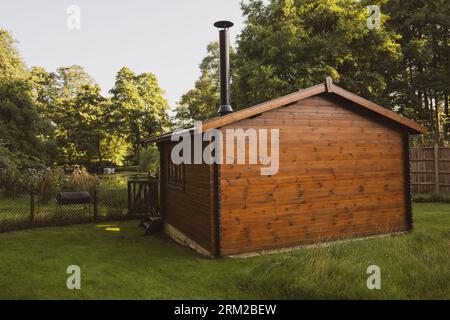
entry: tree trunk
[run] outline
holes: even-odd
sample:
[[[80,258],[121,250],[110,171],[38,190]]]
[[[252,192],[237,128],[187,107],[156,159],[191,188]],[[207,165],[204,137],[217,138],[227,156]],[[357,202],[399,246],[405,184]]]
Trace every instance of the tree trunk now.
[[[450,139],[449,138],[450,121],[449,114],[449,97],[447,92],[445,92],[444,95],[444,108],[445,118],[444,135],[446,140]]]
[[[447,119],[448,117],[449,119],[449,97],[447,93],[445,93],[444,98],[444,111]]]
[[[433,114],[431,106],[430,108],[430,103],[427,90],[425,90],[424,93],[424,105],[427,116],[428,121],[426,121],[430,124],[431,128],[433,131],[434,133],[434,120],[433,122],[434,117]]]
[[[436,129],[435,134],[436,144],[440,145],[439,144],[440,139],[440,135],[439,114],[439,105],[438,98],[436,97],[434,98],[435,114],[435,125]]]
[[[103,164],[103,157],[101,147],[101,141],[102,140],[98,139],[97,144],[98,154],[99,160],[101,167]]]

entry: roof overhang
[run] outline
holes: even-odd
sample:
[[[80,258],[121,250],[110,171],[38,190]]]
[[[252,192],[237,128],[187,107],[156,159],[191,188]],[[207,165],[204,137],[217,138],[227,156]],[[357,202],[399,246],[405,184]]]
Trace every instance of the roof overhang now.
[[[217,117],[203,122],[201,133],[209,129],[219,128],[244,119],[287,105],[312,96],[327,92],[335,94],[373,112],[391,120],[397,123],[406,129],[410,134],[423,134],[429,132],[426,128],[416,122],[401,116],[398,114],[333,84],[331,77],[327,77],[326,82],[266,102],[244,109],[232,113],[221,117]],[[172,133],[151,137],[145,141],[148,143],[159,142],[166,140],[170,140]],[[185,129],[194,132],[195,128]]]

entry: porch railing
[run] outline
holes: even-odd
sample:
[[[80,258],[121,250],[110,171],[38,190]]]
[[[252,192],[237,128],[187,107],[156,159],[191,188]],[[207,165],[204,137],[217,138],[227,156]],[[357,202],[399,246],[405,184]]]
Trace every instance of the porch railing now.
[[[148,179],[134,179],[128,181],[128,215],[143,216],[147,215],[156,216],[160,216],[160,198],[159,175],[149,175]]]

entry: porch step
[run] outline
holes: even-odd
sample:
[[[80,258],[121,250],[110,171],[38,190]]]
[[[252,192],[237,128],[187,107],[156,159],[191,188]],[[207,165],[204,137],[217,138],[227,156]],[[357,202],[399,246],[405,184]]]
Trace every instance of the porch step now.
[[[139,225],[145,228],[145,235],[155,234],[156,233],[162,230],[162,226],[163,226],[161,217],[156,217],[148,216],[144,218]]]

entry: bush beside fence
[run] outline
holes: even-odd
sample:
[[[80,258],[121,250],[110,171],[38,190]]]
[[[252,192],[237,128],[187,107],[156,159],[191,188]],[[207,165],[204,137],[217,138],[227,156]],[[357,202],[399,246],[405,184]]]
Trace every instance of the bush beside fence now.
[[[438,203],[436,202],[445,203],[450,203],[450,195],[442,195],[431,193],[426,194],[422,194],[418,193],[420,194],[413,194],[413,202],[418,203]]]

